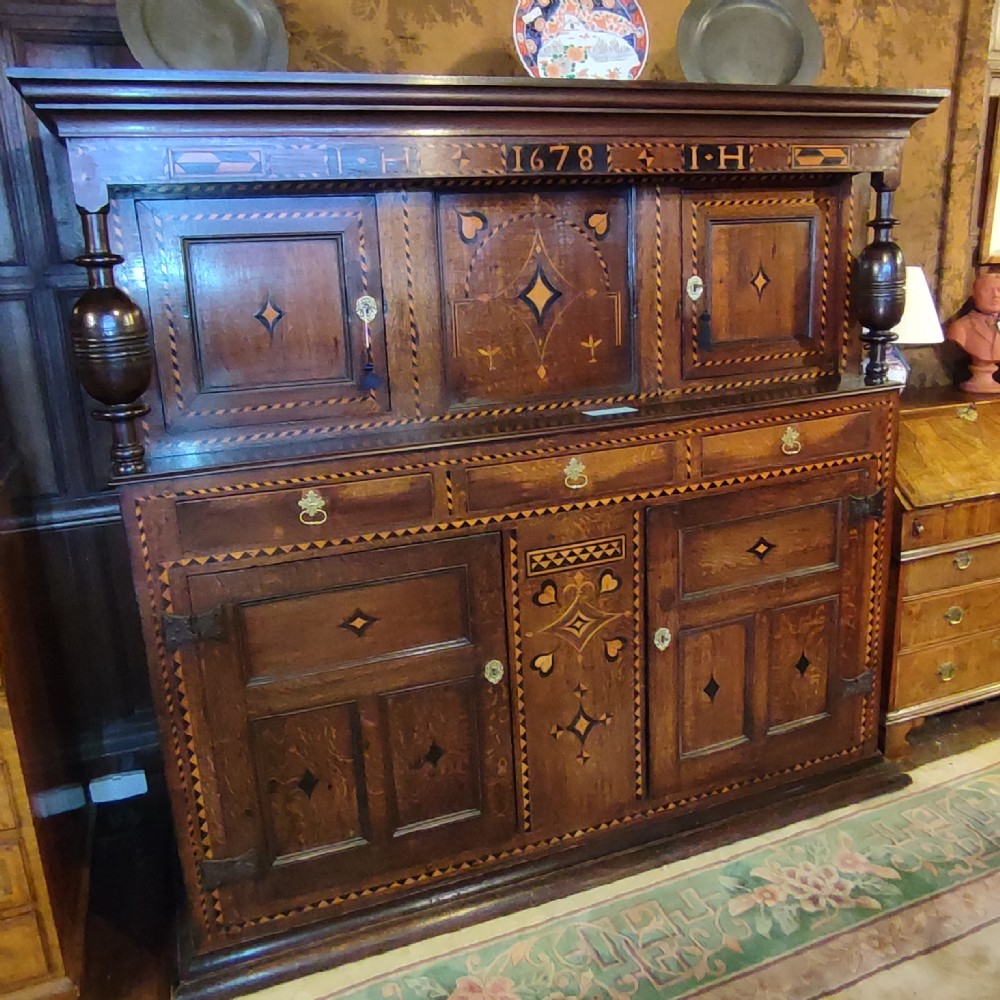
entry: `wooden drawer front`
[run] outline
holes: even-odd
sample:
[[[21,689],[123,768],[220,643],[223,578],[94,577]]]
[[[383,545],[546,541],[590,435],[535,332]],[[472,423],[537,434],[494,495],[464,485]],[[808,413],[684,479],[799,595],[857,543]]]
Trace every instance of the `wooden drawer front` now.
[[[216,497],[179,501],[175,507],[179,537],[185,551],[216,551],[247,547],[256,544],[283,544],[322,538],[345,537],[398,526],[424,524],[434,518],[434,480],[430,472],[386,478],[361,478],[330,485],[318,485],[237,496]]]
[[[936,596],[904,601],[901,606],[900,652],[906,651],[914,647],[938,642],[959,640],[977,632],[1000,627],[1000,581],[949,592]]]
[[[389,383],[381,309],[369,325],[373,366],[379,383],[371,389],[363,385],[366,361],[365,328],[355,305],[366,294],[381,303],[378,236],[374,198],[339,195],[325,197],[142,201],[137,206],[147,273],[158,278],[149,282],[151,321],[165,424],[172,430],[372,417],[389,411]]]
[[[9,771],[4,763],[0,760],[0,830],[9,830],[14,828],[17,824]]]
[[[466,475],[468,508],[470,512],[530,508],[537,505],[558,504],[626,492],[660,488],[673,482],[677,476],[678,442],[663,442],[654,444],[564,454],[558,457],[489,465],[470,469]]]
[[[0,973],[2,977],[0,988],[16,987],[42,977],[48,970],[42,942],[41,932],[35,915],[31,913],[0,920]]]
[[[20,843],[16,842],[0,843],[0,912],[27,904],[32,901]]]
[[[951,644],[943,644],[899,656],[896,661],[896,678],[895,707],[912,706],[982,687],[1000,681],[1000,632],[988,632]]]
[[[762,428],[706,436],[702,442],[702,473],[706,477],[766,467],[807,463],[839,455],[866,452],[871,448],[872,435],[879,426],[872,413],[863,412],[813,420],[791,421]]]
[[[996,579],[1000,581],[1000,541],[989,545],[973,546],[903,563],[901,570],[901,589],[904,597],[931,593],[953,587]]]
[[[904,512],[901,519],[901,549],[907,551],[951,544],[961,545],[963,540],[1000,534],[1000,503],[994,497],[980,501],[970,501],[933,508],[920,509]]]
[[[753,586],[790,575],[801,575],[836,568],[838,564],[840,503],[836,502],[789,511],[765,517],[757,517],[682,531],[680,547],[682,598],[704,597],[707,593]]]

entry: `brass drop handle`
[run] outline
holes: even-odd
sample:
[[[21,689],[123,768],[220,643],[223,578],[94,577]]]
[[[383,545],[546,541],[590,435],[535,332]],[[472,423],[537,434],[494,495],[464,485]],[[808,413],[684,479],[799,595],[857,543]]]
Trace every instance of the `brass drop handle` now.
[[[958,570],[963,571],[969,568],[973,562],[973,558],[972,554],[966,551],[957,553],[953,561],[955,566]]]
[[[662,652],[668,649],[672,641],[672,633],[668,628],[662,627],[654,632],[653,643],[658,651]]]
[[[570,489],[577,490],[585,488],[589,485],[589,478],[586,472],[586,466],[578,457],[572,457],[564,469],[564,483]]]
[[[787,426],[783,434],[781,440],[781,451],[788,456],[793,456],[799,454],[802,450],[801,435],[797,428],[793,426]]]
[[[954,626],[961,624],[965,616],[965,611],[961,607],[953,606],[944,613],[944,618],[949,624]]]
[[[940,666],[937,672],[942,682],[947,683],[952,681],[955,677],[958,671],[958,665],[952,662],[948,662]]]
[[[328,519],[326,508],[326,500],[313,489],[304,492],[298,503],[300,509],[299,520],[303,525],[316,526],[325,524]]]
[[[921,537],[925,532],[925,526],[921,520],[915,520],[912,525],[912,533],[914,537]]]
[[[505,668],[503,663],[498,660],[494,659],[487,662],[484,667],[484,678],[492,685],[497,685],[503,680],[505,673]]]

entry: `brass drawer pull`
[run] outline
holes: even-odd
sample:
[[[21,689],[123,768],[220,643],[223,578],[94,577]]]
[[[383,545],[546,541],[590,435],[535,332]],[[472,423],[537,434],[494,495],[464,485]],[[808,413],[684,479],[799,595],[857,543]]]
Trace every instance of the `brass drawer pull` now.
[[[564,482],[567,487],[574,490],[582,489],[589,485],[589,478],[586,473],[586,468],[583,462],[579,458],[573,457],[568,463],[563,471],[565,476]]]
[[[792,456],[799,454],[802,450],[801,436],[799,431],[794,426],[790,426],[785,429],[781,439],[781,450],[785,455]]]
[[[328,515],[325,509],[326,505],[326,500],[314,490],[309,489],[297,503],[301,510],[299,516],[300,522],[305,525],[316,526],[325,524],[328,519]]]
[[[965,611],[961,607],[953,606],[944,613],[945,620],[952,626],[961,624],[965,616]]]
[[[505,668],[502,662],[494,659],[487,662],[484,667],[484,678],[492,685],[497,685],[503,680],[505,673]]]
[[[951,682],[955,677],[958,671],[958,665],[952,662],[941,664],[937,671],[942,682],[945,683]]]
[[[667,628],[663,627],[656,630],[653,639],[653,644],[658,651],[662,652],[669,648],[672,641],[672,632]]]
[[[973,556],[968,551],[958,552],[953,561],[956,568],[963,571],[969,568],[973,561]]]

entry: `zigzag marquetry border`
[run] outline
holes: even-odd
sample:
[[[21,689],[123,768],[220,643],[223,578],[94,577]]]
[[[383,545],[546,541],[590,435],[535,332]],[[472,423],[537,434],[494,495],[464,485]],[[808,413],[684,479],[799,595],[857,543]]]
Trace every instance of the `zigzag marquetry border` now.
[[[171,569],[209,565],[282,554],[313,551],[367,542],[434,534],[464,528],[515,522],[552,513],[612,506],[646,500],[708,492],[727,486],[782,479],[809,472],[875,462],[879,487],[887,482],[887,457],[884,451],[842,456],[794,466],[774,468],[578,502],[345,537],[168,560],[153,567],[142,509],[145,500],[183,496],[200,496],[369,475],[371,471],[296,478],[268,483],[164,493],[135,499],[134,512],[153,619],[157,623],[162,610],[172,611]],[[208,931],[234,934],[277,921],[430,882],[564,844],[598,832],[614,829],[776,778],[860,753],[878,721],[871,693],[862,704],[857,743],[850,748],[691,796],[685,796],[605,823],[366,888],[277,913],[227,924],[219,892],[199,892],[198,913]],[[186,832],[190,858],[212,857],[205,799],[187,697],[183,662],[179,654],[167,655],[158,624],[154,626],[160,678],[179,784],[188,800]],[[517,750],[518,781],[522,804],[522,832],[531,833],[530,780],[524,722],[524,680],[519,608],[520,569],[517,539],[511,533],[507,538],[507,578],[513,598],[510,628],[513,660],[513,697],[518,729]],[[644,705],[638,666],[642,659],[641,510],[633,513],[633,557],[635,616],[633,647],[635,656],[634,725],[637,799],[644,795]],[[877,664],[883,583],[879,567],[886,542],[880,523],[874,527],[865,646],[869,665]],[[653,438],[665,438],[787,423],[788,413],[624,438],[623,442]],[[887,412],[887,440],[893,441],[895,415],[890,398],[794,413],[795,421],[859,411]],[[381,470],[389,472],[461,464],[462,458]],[[555,453],[586,448],[587,444],[550,449],[529,449],[519,454]],[[497,461],[498,456],[474,456],[473,463]],[[195,884],[201,886],[199,871],[194,867]],[[601,442],[606,447],[622,442]]]

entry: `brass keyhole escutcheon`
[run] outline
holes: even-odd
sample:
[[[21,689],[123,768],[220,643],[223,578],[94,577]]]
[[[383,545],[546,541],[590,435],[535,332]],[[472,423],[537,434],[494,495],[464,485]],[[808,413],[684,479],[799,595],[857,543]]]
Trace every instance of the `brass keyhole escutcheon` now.
[[[312,526],[324,525],[328,519],[325,499],[314,490],[307,490],[297,503],[300,509],[299,519],[302,524]]]
[[[703,279],[697,275],[693,275],[688,280],[686,286],[687,295],[691,302],[696,303],[701,299],[704,293],[705,287]]]
[[[965,616],[965,610],[957,606],[953,606],[944,613],[944,617],[949,624],[954,626],[961,624]]]
[[[942,682],[947,683],[952,681],[955,677],[958,671],[958,665],[954,663],[950,662],[941,665],[937,672]]]
[[[785,455],[792,456],[799,454],[802,450],[801,435],[797,428],[790,426],[785,429],[781,439],[781,450]]]
[[[969,568],[973,561],[973,556],[967,550],[959,553],[954,557],[954,565],[958,570],[963,571]]]
[[[505,669],[504,664],[500,661],[495,659],[487,662],[484,667],[484,678],[492,685],[496,685],[501,682],[505,674]]]
[[[672,641],[672,633],[667,627],[661,627],[654,632],[653,643],[658,651],[662,652],[668,649]]]
[[[584,463],[579,458],[575,457],[570,459],[564,470],[564,483],[570,489],[576,490],[585,488],[589,484],[589,480]]]

